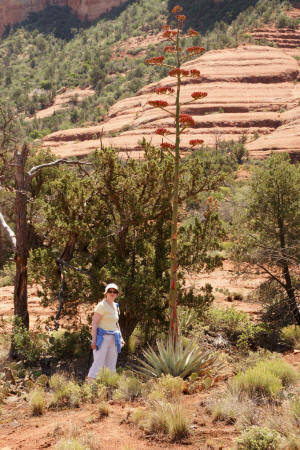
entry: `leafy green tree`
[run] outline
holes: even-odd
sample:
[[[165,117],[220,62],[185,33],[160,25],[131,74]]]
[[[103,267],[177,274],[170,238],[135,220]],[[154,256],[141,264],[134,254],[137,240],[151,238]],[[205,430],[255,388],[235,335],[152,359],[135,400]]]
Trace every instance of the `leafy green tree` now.
[[[44,245],[32,251],[30,270],[40,285],[43,304],[57,303],[57,294],[63,286],[63,313],[72,318],[74,325],[78,320],[77,309],[79,305],[97,302],[106,282],[114,279],[121,287],[121,316],[120,323],[124,337],[128,338],[137,325],[141,325],[146,335],[151,336],[155,331],[164,329],[167,323],[168,303],[166,294],[169,283],[169,245],[171,210],[170,196],[174,161],[172,155],[165,155],[161,160],[161,150],[144,143],[145,154],[142,162],[131,159],[122,162],[114,150],[103,148],[94,155],[88,176],[80,176],[75,172],[61,168],[61,177],[49,183],[48,192],[40,205],[44,219],[37,227],[37,231],[43,238]],[[220,262],[217,256],[214,260],[208,254],[216,248],[214,239],[209,240],[210,233],[221,236],[221,227],[216,227],[215,210],[207,207],[204,200],[205,215],[182,235],[183,240],[189,235],[189,241],[183,245],[181,271],[190,266],[186,253],[193,255],[193,268],[212,267]],[[200,154],[186,160],[186,169],[179,193],[180,208],[190,196],[202,198],[204,191],[216,188],[224,179],[223,166],[208,153],[206,161]],[[208,305],[212,297],[209,289],[204,290],[201,296],[181,290],[181,303],[200,308]],[[205,252],[199,253],[192,236],[196,233],[199,246],[206,239]],[[205,226],[207,231],[204,239],[202,234]]]
[[[279,288],[285,292],[287,304],[296,322],[300,325],[300,313],[297,298],[298,294],[294,282],[300,260],[300,247],[299,243],[300,233],[300,164],[291,164],[289,156],[285,154],[273,154],[268,160],[264,161],[260,167],[254,169],[245,198],[236,210],[236,242],[233,255],[238,262],[254,265],[263,270],[273,281],[277,283]]]

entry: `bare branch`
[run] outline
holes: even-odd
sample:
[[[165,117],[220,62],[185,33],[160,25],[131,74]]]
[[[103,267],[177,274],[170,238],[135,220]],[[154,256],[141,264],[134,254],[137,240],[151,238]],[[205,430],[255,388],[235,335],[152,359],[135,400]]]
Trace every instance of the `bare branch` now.
[[[92,163],[85,162],[75,161],[64,159],[59,159],[49,163],[45,163],[31,168],[28,173],[29,179],[31,180],[40,173],[43,168],[56,166],[60,164],[75,165],[81,166],[82,165],[92,165]]]
[[[11,243],[14,251],[16,250],[16,236],[12,229],[9,226],[5,220],[4,217],[0,211],[0,223],[3,227],[7,233]]]

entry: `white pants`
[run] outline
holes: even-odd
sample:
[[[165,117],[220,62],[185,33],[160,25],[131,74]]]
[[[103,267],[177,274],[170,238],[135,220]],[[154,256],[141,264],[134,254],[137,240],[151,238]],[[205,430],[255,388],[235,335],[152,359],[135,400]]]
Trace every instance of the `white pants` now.
[[[96,378],[100,370],[104,367],[109,368],[112,372],[116,372],[116,365],[118,354],[114,335],[103,335],[103,341],[99,350],[93,350],[94,361],[89,371],[88,376],[90,378]]]

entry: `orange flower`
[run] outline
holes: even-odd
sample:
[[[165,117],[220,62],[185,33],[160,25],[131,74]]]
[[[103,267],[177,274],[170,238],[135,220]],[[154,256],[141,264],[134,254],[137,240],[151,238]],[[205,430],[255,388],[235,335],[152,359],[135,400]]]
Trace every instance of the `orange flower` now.
[[[203,144],[204,141],[200,139],[193,139],[189,141],[189,143],[192,147]]]
[[[184,76],[189,76],[190,75],[190,71],[185,69],[181,69],[181,75]]]
[[[166,46],[164,49],[165,52],[174,53],[176,53],[176,47],[174,46]],[[182,52],[182,48],[180,47],[178,47],[178,52]]]
[[[163,150],[167,150],[168,149],[173,150],[175,149],[175,145],[174,145],[170,143],[164,142],[163,141],[160,145],[160,146]]]
[[[198,36],[199,34],[196,30],[192,29],[190,29],[188,33],[190,37],[191,36]]]
[[[172,32],[169,30],[167,30],[163,32],[162,37],[166,38],[170,38],[172,36]]]
[[[176,14],[182,12],[183,10],[183,8],[181,6],[177,5],[172,9],[171,13],[172,11],[172,14]]]
[[[196,69],[191,69],[190,72],[191,77],[196,78],[200,77],[200,71]]]
[[[204,52],[205,50],[205,48],[198,46],[194,46],[192,47],[188,47],[187,50],[190,54],[199,54]]]
[[[195,122],[193,118],[190,115],[186,114],[180,114],[179,117],[179,122],[182,126],[187,127],[193,127],[195,126]]]
[[[162,27],[163,30],[169,30],[170,26],[166,24],[165,23]]]
[[[156,100],[152,101],[149,101],[148,104],[154,107],[158,107],[161,108],[166,107],[168,106],[168,102],[160,100]]]
[[[168,75],[173,77],[184,76],[189,76],[190,74],[190,72],[189,71],[184,69],[174,68],[175,69],[171,69],[168,73]]]
[[[186,20],[186,16],[184,15],[176,15],[176,17],[177,21],[182,23],[183,22]]]
[[[165,57],[163,56],[157,56],[159,57],[155,57],[148,59],[145,60],[146,64],[153,65],[161,65],[163,62]]]
[[[194,92],[190,95],[194,98],[193,99],[197,100],[205,97],[208,95],[206,92]]]
[[[158,128],[157,130],[156,128],[155,134],[161,135],[163,136],[167,134],[171,134],[170,133],[167,129],[163,128]]]
[[[172,88],[168,86],[164,86],[166,87],[159,87],[154,90],[155,93],[158,94],[169,94],[167,93],[171,94],[175,92],[176,91]]]

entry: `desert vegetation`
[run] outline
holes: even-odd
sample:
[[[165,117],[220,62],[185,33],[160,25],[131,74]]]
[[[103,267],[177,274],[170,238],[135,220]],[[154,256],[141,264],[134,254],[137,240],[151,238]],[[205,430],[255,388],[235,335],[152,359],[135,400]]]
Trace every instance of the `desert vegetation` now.
[[[190,17],[176,4],[169,15],[167,3],[155,1],[152,9],[143,2],[131,2],[124,10],[76,32],[70,28],[79,25],[72,16],[68,33],[44,35],[41,31],[47,16],[34,16],[0,42],[11,66],[10,80],[6,72],[1,81],[9,98],[0,102],[0,157],[0,287],[15,285],[14,314],[1,317],[0,352],[0,418],[11,415],[10,404],[16,402],[23,408],[28,427],[50,420],[57,421],[53,431],[47,433],[47,445],[57,449],[95,449],[105,445],[103,429],[112,433],[119,420],[118,430],[144,446],[148,438],[170,449],[184,443],[194,448],[230,448],[258,450],[299,448],[300,403],[300,366],[296,364],[300,341],[299,280],[300,179],[299,164],[292,164],[289,155],[276,154],[263,161],[249,161],[243,138],[238,142],[221,142],[217,149],[208,148],[201,139],[192,140],[184,153],[179,150],[181,134],[194,124],[192,116],[183,113],[180,102],[180,84],[200,76],[195,69],[183,70],[180,64],[188,58],[204,52],[203,42],[214,48],[233,44],[240,31],[260,21],[279,20],[289,6],[287,2],[230,2],[212,7],[222,18],[227,10],[226,22],[215,24],[210,14],[204,12],[205,23],[198,30],[189,28],[198,17]],[[27,125],[22,114],[33,114],[36,107],[48,104],[61,86],[94,86],[96,95],[56,117],[57,127],[67,127],[72,113],[75,123],[97,120],[117,98],[167,74],[175,77],[176,86],[155,90],[159,98],[150,101],[151,106],[166,110],[176,125],[176,142],[169,141],[167,128],[155,129],[163,139],[159,149],[142,140],[143,159],[120,159],[115,149],[102,147],[84,160],[57,159],[50,151],[40,149],[38,142],[29,144],[33,128],[41,134],[53,130],[52,118]],[[126,343],[116,374],[104,368],[92,384],[85,383],[89,362],[91,314],[108,280],[117,281],[120,288],[120,324]],[[221,281],[217,289],[206,283],[199,288],[188,282],[187,278],[220,269],[225,259],[236,263],[235,270],[246,275],[254,272],[264,279],[249,297],[223,289]],[[118,54],[118,43],[130,37],[159,31],[163,26],[162,42],[154,48],[147,48],[141,59]],[[47,310],[47,321],[37,320],[31,325],[32,314],[27,304],[27,286],[36,286],[41,308]],[[262,311],[254,318],[235,308],[235,301],[261,303]],[[38,85],[38,99],[32,111],[28,111],[28,93]],[[33,64],[33,77],[18,69],[19,60]],[[213,304],[218,291],[226,296],[226,307]],[[21,93],[14,92],[21,73],[27,80]],[[194,91],[190,102],[199,102],[207,93]],[[223,436],[212,434],[211,428],[227,426]],[[81,428],[66,423],[67,417],[80,420]],[[239,179],[237,172],[242,169],[251,173],[249,178]],[[193,11],[194,2],[183,2],[187,12]],[[79,59],[78,53],[85,54],[85,70]],[[225,42],[219,41],[218,30],[229,39]],[[114,84],[117,78],[122,89],[116,94]],[[40,64],[48,65],[49,73],[43,73]]]

